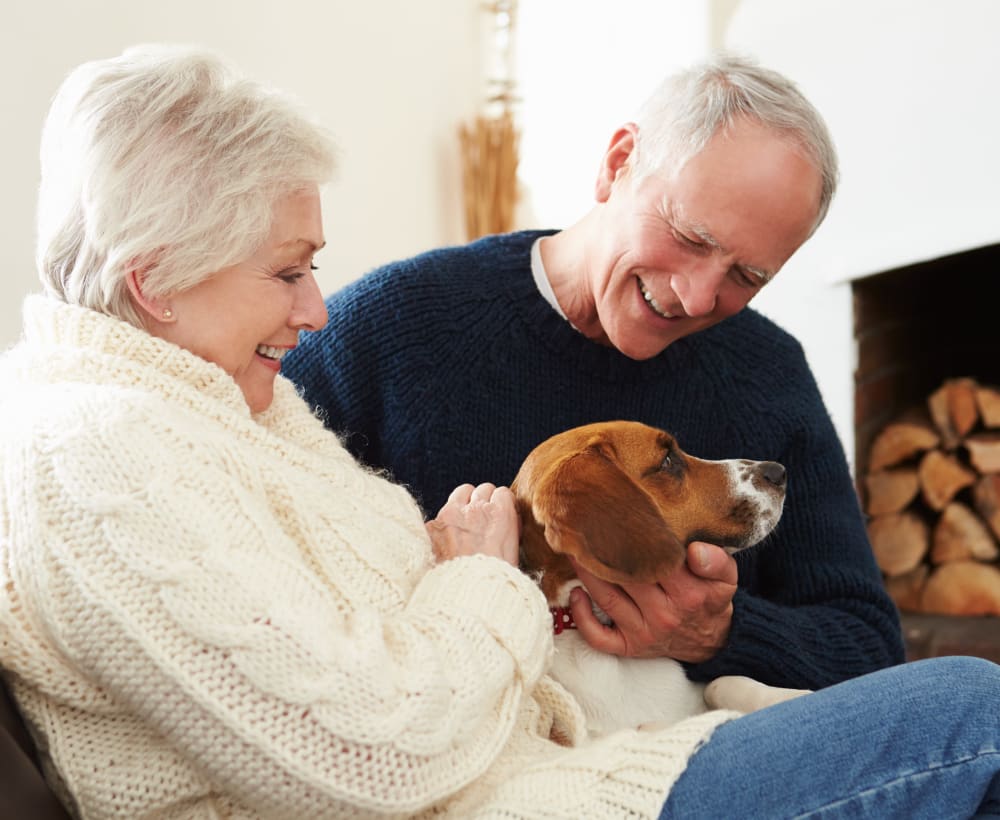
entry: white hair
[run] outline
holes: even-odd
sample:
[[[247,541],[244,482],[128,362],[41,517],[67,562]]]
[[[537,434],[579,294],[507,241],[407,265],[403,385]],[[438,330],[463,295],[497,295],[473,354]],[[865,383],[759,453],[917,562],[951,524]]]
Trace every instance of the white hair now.
[[[118,57],[85,63],[70,73],[60,88],[49,111],[42,134],[36,263],[45,289],[65,301],[118,317],[139,327],[143,322],[127,290],[126,277],[132,269],[144,273],[144,292],[155,298],[188,289],[217,271],[246,259],[265,241],[271,226],[273,207],[279,198],[327,181],[334,168],[333,145],[325,132],[306,118],[289,99],[239,76],[215,55],[188,47],[154,45],[130,48]]]
[[[820,114],[789,79],[746,58],[730,54],[720,54],[704,63],[667,78],[641,107],[636,116],[638,130],[632,174],[635,183],[655,172],[674,173],[704,148],[715,134],[728,128],[738,119],[748,117],[794,141],[821,175],[822,185],[819,207],[814,229],[821,223],[828,210],[837,186],[838,166],[836,152],[827,127]]]

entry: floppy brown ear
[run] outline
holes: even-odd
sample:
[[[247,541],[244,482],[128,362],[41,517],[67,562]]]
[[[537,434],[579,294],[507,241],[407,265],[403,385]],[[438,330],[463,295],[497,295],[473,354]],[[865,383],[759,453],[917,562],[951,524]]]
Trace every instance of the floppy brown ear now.
[[[620,466],[611,448],[600,442],[563,459],[551,469],[535,489],[533,497],[533,514],[544,527],[546,539],[553,550],[569,555],[594,575],[616,583],[650,582],[683,562],[686,550],[647,495]]]

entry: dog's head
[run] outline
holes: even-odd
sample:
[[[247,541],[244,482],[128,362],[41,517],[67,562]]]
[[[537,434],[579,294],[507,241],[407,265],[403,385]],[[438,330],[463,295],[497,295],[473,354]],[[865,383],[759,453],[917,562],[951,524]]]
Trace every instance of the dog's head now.
[[[766,536],[778,522],[785,497],[785,470],[779,463],[744,460],[707,461],[686,454],[670,434],[637,422],[611,421],[575,428],[547,439],[527,456],[512,484],[522,522],[522,565],[527,571],[542,571],[547,594],[558,584],[574,576],[567,555],[596,576],[615,583],[650,582],[685,561],[686,545],[696,539],[716,544],[732,552],[754,545]]]

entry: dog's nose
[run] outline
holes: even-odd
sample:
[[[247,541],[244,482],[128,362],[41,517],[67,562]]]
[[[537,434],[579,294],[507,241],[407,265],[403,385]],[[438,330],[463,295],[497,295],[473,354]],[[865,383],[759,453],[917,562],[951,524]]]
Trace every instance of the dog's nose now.
[[[769,461],[760,463],[760,475],[768,482],[779,488],[784,487],[786,483],[786,471],[782,464]]]

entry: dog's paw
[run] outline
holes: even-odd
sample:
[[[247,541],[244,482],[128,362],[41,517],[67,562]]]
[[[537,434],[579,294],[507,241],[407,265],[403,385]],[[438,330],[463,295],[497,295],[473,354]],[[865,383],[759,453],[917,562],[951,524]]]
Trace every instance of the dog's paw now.
[[[705,703],[712,709],[727,709],[748,713],[810,693],[810,690],[790,689],[769,686],[745,676],[724,676],[714,680],[707,685],[704,694]]]
[[[640,724],[637,728],[639,732],[659,732],[667,729],[675,724],[675,721],[651,721]]]

